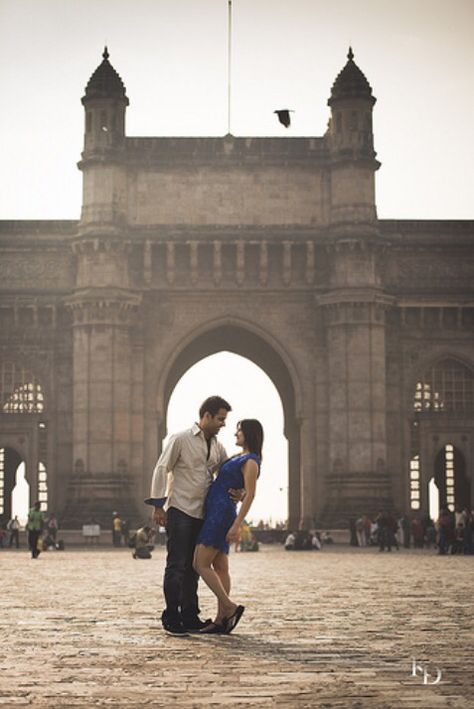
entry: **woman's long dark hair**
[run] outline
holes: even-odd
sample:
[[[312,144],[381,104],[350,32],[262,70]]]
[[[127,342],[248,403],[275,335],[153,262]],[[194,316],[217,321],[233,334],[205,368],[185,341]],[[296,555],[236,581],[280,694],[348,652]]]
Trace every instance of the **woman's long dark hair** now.
[[[264,435],[263,428],[259,421],[255,419],[246,419],[239,421],[237,425],[241,428],[245,441],[247,447],[250,452],[256,454],[262,461],[262,450]]]

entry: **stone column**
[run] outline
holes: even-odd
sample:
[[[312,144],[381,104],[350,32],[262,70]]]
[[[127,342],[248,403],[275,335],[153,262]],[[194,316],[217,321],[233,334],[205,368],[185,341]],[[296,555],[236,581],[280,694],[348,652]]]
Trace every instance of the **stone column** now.
[[[291,427],[287,425],[285,432],[288,442],[289,465],[288,486],[288,529],[297,530],[300,521],[301,491],[300,458],[300,433],[299,426],[296,421],[292,421]]]
[[[316,507],[315,495],[316,491],[315,466],[315,447],[314,443],[315,435],[314,417],[304,416],[300,423],[300,469],[301,473],[300,488],[300,515],[299,528],[306,530],[312,529],[315,525]]]
[[[333,251],[334,264],[333,277],[339,287],[320,298],[326,325],[329,391],[329,467],[326,479],[326,507],[322,518],[331,524],[345,524],[351,516],[358,516],[363,513],[374,514],[380,508],[392,507],[390,481],[386,466],[386,393],[385,370],[385,308],[392,301],[377,288],[374,272],[375,247],[365,240],[353,240],[337,244]],[[368,283],[372,280],[372,285],[356,286],[357,281]]]
[[[68,302],[73,318],[73,473],[65,523],[72,527],[94,519],[109,527],[113,510],[117,510],[124,519],[136,519],[131,466],[132,448],[132,365],[133,329],[140,303],[140,296],[128,288],[127,251],[122,241],[114,243],[100,239],[82,239],[75,244],[78,257],[78,288]],[[98,288],[94,283],[106,283]]]

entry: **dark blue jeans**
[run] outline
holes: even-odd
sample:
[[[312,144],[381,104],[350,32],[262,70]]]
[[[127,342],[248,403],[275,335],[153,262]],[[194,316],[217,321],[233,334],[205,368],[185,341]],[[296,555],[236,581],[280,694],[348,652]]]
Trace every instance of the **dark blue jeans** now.
[[[28,542],[30,550],[31,550],[32,558],[37,558],[40,553],[37,548],[38,540],[41,534],[41,530],[28,530]]]
[[[164,579],[164,593],[166,602],[165,617],[170,620],[176,620],[180,618],[184,621],[193,620],[199,613],[197,590],[199,577],[193,568],[193,557],[197,538],[203,523],[202,519],[194,518],[175,508],[169,507],[167,514],[167,558]]]

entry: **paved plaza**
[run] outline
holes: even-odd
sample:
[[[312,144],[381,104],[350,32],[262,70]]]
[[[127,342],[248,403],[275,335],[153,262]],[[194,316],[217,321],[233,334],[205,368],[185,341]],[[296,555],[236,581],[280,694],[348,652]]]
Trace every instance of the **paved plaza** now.
[[[339,546],[316,552],[284,552],[281,548],[267,547],[257,554],[231,554],[235,599],[247,608],[235,635],[180,638],[164,636],[157,617],[162,605],[161,578],[165,556],[164,548],[159,548],[151,561],[134,561],[129,550],[78,550],[43,553],[37,562],[30,559],[26,550],[0,551],[2,587],[0,629],[0,706],[67,707],[238,707],[405,708],[472,707],[474,617],[473,608],[473,557],[438,557],[434,551],[404,551],[381,554],[376,550]],[[214,602],[204,585],[200,586],[204,618],[212,614]],[[412,677],[413,657],[419,669]]]

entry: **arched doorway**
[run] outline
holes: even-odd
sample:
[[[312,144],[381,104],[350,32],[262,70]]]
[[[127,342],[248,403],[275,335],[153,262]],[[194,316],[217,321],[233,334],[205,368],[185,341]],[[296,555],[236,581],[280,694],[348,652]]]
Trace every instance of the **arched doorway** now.
[[[471,505],[471,495],[469,431],[473,431],[474,397],[474,372],[472,368],[454,357],[448,356],[435,360],[425,367],[412,390],[412,410],[410,421],[409,498],[411,510],[436,517],[439,510],[444,507],[454,510]]]
[[[284,415],[282,403],[276,388],[264,371],[248,359],[229,352],[221,352],[210,356],[193,365],[178,382],[170,398],[167,414],[167,426],[168,434],[187,428],[197,417],[197,412],[200,405],[209,394],[218,394],[231,403],[232,410],[228,415],[226,425],[219,433],[219,439],[230,456],[235,452],[235,431],[238,420],[242,418],[257,418],[263,423],[265,433],[263,470],[257,488],[257,493],[248,517],[254,524],[262,521],[273,525],[277,522],[286,522],[288,515],[288,443],[284,435]]]
[[[21,525],[25,525],[27,521],[29,508],[31,507],[30,486],[26,478],[26,466],[24,462],[21,462],[16,471],[16,478],[15,485],[12,491],[11,498],[11,517],[17,516]]]
[[[10,446],[0,447],[0,519],[6,522],[16,515],[19,519],[21,524],[25,524],[28,516],[28,511],[33,502],[30,492],[30,486],[26,474],[26,462],[19,452]],[[39,461],[37,475],[37,495],[42,511],[46,512],[48,508],[47,470],[43,463]]]
[[[17,471],[19,467],[23,462],[21,455],[17,451],[11,447],[0,447],[0,518],[6,523],[12,516],[12,493],[16,484]]]
[[[300,444],[300,428],[297,413],[297,401],[300,401],[298,381],[292,363],[276,342],[265,333],[256,333],[240,320],[230,323],[217,324],[188,337],[177,349],[177,353],[162,374],[159,386],[158,410],[159,414],[159,443],[167,436],[166,423],[166,415],[171,394],[181,378],[193,365],[207,357],[225,351],[239,355],[253,362],[267,374],[277,390],[282,403],[284,415],[284,434],[288,442],[288,521],[291,526],[297,528],[301,515]],[[212,392],[212,380],[208,389]],[[194,412],[189,413],[194,416]]]
[[[20,362],[6,360],[0,363],[0,432],[3,445],[2,462],[4,479],[0,483],[0,504],[4,509],[3,516],[12,517],[12,494],[19,477],[23,485],[23,498],[19,504],[24,518],[24,512],[34,500],[40,499],[42,511],[46,511],[48,506],[48,478],[50,463],[47,420],[44,389],[39,379],[34,371]],[[23,466],[19,473],[19,465]],[[20,490],[15,490],[17,496]]]

